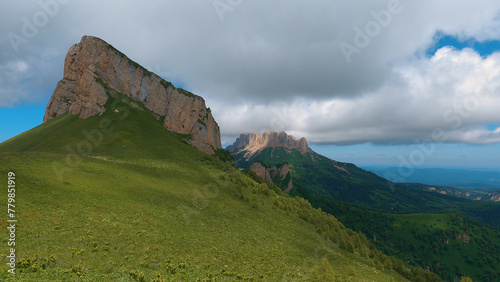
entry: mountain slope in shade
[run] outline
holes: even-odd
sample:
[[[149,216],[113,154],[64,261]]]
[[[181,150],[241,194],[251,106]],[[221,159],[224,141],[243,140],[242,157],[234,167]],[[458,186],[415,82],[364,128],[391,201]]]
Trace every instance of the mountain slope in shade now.
[[[369,240],[390,256],[394,256],[412,265],[427,268],[441,276],[445,280],[452,281],[464,275],[471,277],[476,281],[497,281],[500,276],[500,230],[480,223],[466,216],[455,212],[423,213],[394,213],[366,208],[344,203],[322,197],[310,197],[309,201],[316,207],[333,215],[347,227],[365,234]]]
[[[336,216],[345,225],[357,231],[362,232],[375,244],[386,252],[414,265],[433,270],[445,279],[454,279],[463,275],[469,275],[481,281],[495,281],[495,277],[500,276],[500,270],[497,266],[500,259],[497,254],[500,244],[500,232],[496,229],[477,222],[457,212],[467,215],[489,225],[500,226],[499,215],[500,207],[499,203],[473,201],[437,193],[429,186],[421,184],[392,183],[372,173],[359,168],[353,164],[337,162],[312,151],[300,151],[284,143],[266,147],[260,147],[258,151],[246,150],[255,146],[250,144],[229,147],[240,167],[252,169],[256,163],[266,167],[287,164],[294,185],[289,194],[301,196],[309,200],[313,206]],[[239,140],[252,140],[244,136]],[[462,238],[470,238],[466,243]],[[285,190],[284,184],[280,189]]]
[[[233,145],[226,148],[234,155],[238,167],[249,168],[253,162],[258,161],[270,167],[284,163],[289,163],[293,182],[296,187],[289,192],[293,195],[303,195],[307,194],[332,198],[344,202],[360,204],[376,208],[395,210],[410,210],[416,207],[412,200],[406,199],[411,191],[398,189],[393,191],[393,184],[372,173],[359,168],[353,164],[338,162],[325,157],[311,150],[310,148],[299,150],[297,146],[290,146],[286,140],[297,140],[291,136],[283,136],[287,133],[264,133],[261,137],[257,134],[242,135]],[[276,142],[271,145],[262,145],[261,139],[275,135],[281,135],[283,142]],[[243,145],[240,140],[250,140]],[[401,199],[397,199],[401,195],[406,196]],[[303,143],[307,144],[304,138]]]
[[[477,202],[453,196],[436,193],[431,190],[431,186],[419,184],[393,183],[373,173],[362,169],[353,164],[334,161],[313,151],[309,148],[305,150],[300,150],[284,142],[280,143],[275,143],[271,146],[259,146],[259,150],[253,150],[252,140],[260,140],[257,134],[241,135],[239,140],[251,140],[242,146],[241,141],[237,141],[234,145],[227,148],[234,156],[238,166],[242,168],[249,168],[253,162],[260,162],[269,167],[285,163],[289,164],[293,188],[289,191],[290,195],[297,195],[309,199],[313,197],[322,197],[334,199],[340,202],[354,204],[370,208],[399,212],[417,212],[424,211],[429,212],[452,211],[461,212],[489,225],[500,226],[500,203]],[[292,137],[282,137],[282,140],[297,140]],[[273,135],[273,133],[266,133],[266,135]]]

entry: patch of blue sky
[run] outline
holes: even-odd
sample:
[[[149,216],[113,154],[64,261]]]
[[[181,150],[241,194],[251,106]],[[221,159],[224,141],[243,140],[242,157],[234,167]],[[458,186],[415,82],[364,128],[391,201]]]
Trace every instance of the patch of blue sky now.
[[[477,53],[484,57],[496,52],[500,51],[500,40],[492,40],[484,41],[480,42],[473,38],[459,38],[459,37],[439,32],[434,37],[434,44],[426,50],[426,54],[429,56],[433,56],[437,50],[443,47],[447,46],[451,46],[459,50],[466,48],[470,48],[474,49]]]
[[[493,131],[500,127],[500,124],[487,124],[486,127],[489,131]]]
[[[0,108],[0,121],[2,121],[2,124],[0,128],[0,143],[37,126],[42,123],[45,112],[46,104],[36,105],[31,104],[31,105],[22,104],[12,108]]]

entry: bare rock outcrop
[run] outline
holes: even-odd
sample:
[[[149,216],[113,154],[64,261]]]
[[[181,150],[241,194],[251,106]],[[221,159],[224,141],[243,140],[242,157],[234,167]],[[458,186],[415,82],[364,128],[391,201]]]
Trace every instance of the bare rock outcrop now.
[[[269,168],[265,166],[260,162],[253,162],[249,169],[254,172],[260,177],[278,186],[283,189],[285,193],[289,193],[293,188],[293,183],[290,177],[288,182],[284,183],[282,182],[286,179],[290,172],[290,168],[288,162],[282,165],[274,166]]]
[[[270,147],[276,148],[277,147],[284,147],[290,149],[294,149],[298,150],[303,154],[307,153],[312,151],[308,146],[306,139],[302,138],[298,140],[294,137],[282,131],[283,132],[266,132],[261,135],[256,133],[242,134],[236,140],[234,143],[226,148],[229,152],[234,153],[240,151],[246,151],[245,158],[249,158],[254,155],[258,153],[264,149]]]
[[[101,114],[105,111],[105,105],[108,99],[108,92],[106,87],[123,94],[141,103],[159,119],[164,119],[163,126],[174,132],[191,136],[186,141],[202,151],[210,154],[214,153],[214,149],[221,148],[220,131],[218,126],[203,98],[185,90],[177,88],[157,75],[147,70],[101,39],[90,36],[83,36],[80,43],[71,46],[65,59],[63,80],[59,81],[46,109],[44,122],[65,113],[78,114],[82,119]]]
[[[257,176],[258,176],[270,182],[271,183],[273,183],[271,176],[267,168],[260,162],[253,162],[249,169],[257,174]]]

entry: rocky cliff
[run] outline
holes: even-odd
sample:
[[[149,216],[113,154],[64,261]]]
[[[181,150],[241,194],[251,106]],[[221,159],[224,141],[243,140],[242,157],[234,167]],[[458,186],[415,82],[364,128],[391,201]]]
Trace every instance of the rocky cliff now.
[[[229,152],[234,153],[240,151],[246,151],[245,157],[248,158],[256,154],[266,148],[271,147],[284,147],[290,149],[295,149],[299,150],[302,154],[313,151],[308,147],[306,139],[302,138],[298,140],[292,136],[284,132],[266,132],[261,135],[257,134],[258,133],[241,134],[232,145],[228,146],[227,149]]]
[[[249,169],[254,172],[256,173],[256,175],[270,182],[271,183],[273,183],[271,176],[268,169],[260,162],[253,162]]]
[[[102,114],[105,110],[104,106],[108,99],[109,89],[123,94],[133,99],[140,102],[155,115],[157,119],[162,120],[164,127],[174,132],[190,136],[186,141],[202,151],[210,154],[214,153],[214,149],[221,148],[220,131],[218,126],[210,111],[206,106],[204,99],[185,90],[177,88],[157,75],[147,70],[101,39],[90,36],[83,36],[80,43],[71,46],[65,58],[63,79],[59,81],[53,94],[48,103],[44,118],[44,122],[64,113],[77,114],[83,119],[93,116]]]
[[[253,162],[249,169],[254,172],[260,177],[274,184],[284,190],[285,193],[289,193],[293,188],[293,184],[292,180],[290,176],[290,168],[287,163],[277,166],[270,167],[266,167],[263,163],[259,162]]]

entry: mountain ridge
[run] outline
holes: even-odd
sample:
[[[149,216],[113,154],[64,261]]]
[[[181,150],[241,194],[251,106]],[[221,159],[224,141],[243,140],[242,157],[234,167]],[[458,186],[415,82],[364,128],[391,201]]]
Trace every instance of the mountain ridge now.
[[[274,132],[270,131],[262,134],[255,133],[241,134],[232,145],[226,147],[226,150],[233,154],[240,152],[245,151],[244,159],[248,160],[266,148],[272,148],[283,147],[289,149],[297,149],[303,154],[313,151],[308,146],[307,140],[303,137],[298,140],[293,136],[283,131],[279,132]]]
[[[445,195],[431,191],[432,186],[422,184],[400,183],[394,183],[371,172],[358,167],[354,164],[335,161],[311,150],[304,154],[296,149],[289,149],[285,147],[266,147],[248,157],[249,153],[243,149],[232,152],[236,163],[240,168],[248,169],[253,162],[262,162],[265,166],[270,167],[285,163],[289,165],[294,188],[290,191],[290,195],[303,197],[307,199],[314,197],[326,197],[344,203],[359,205],[368,208],[384,210],[391,212],[415,212],[424,210],[428,212],[453,211],[458,211],[483,223],[493,226],[500,226],[500,218],[494,215],[500,210],[500,206],[494,202],[479,202],[466,199],[453,195]],[[283,191],[286,187],[280,187]]]

